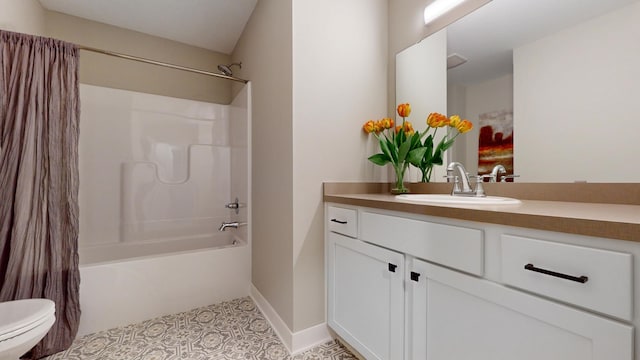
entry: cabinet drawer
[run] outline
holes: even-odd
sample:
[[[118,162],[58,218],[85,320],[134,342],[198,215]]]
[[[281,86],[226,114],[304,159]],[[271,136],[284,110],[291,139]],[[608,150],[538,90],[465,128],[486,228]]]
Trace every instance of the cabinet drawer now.
[[[483,274],[483,231],[475,229],[416,220],[367,212],[363,212],[360,219],[361,223],[360,236],[362,240],[404,253],[409,255],[480,276]]]
[[[501,235],[502,255],[502,281],[506,284],[627,320],[632,320],[632,254],[558,243],[510,235]]]
[[[330,231],[353,237],[357,237],[357,210],[344,208],[333,206],[328,206],[327,216],[328,226]]]
[[[416,317],[426,323],[422,335],[414,338],[414,342],[427,344],[410,359],[448,360],[586,360],[634,360],[634,330],[633,326],[571,307],[482,279],[466,275],[431,264],[421,264],[425,282],[419,295],[423,305]]]

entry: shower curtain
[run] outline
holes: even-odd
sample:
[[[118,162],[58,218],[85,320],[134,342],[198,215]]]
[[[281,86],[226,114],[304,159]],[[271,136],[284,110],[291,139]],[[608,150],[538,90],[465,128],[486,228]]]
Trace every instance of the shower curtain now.
[[[80,317],[79,298],[79,276],[77,246],[78,234],[78,157],[77,148],[79,132],[78,73],[78,50],[75,45],[52,39],[4,31],[0,30],[0,302],[28,298],[50,298],[56,304],[56,321],[49,333],[29,354],[27,358],[36,359],[68,348],[76,335]]]

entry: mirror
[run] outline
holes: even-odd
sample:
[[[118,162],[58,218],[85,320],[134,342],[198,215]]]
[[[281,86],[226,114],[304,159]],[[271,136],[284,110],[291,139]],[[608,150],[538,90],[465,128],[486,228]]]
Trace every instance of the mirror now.
[[[640,0],[494,0],[437,33],[397,55],[397,101],[401,103],[411,90],[401,88],[403,83],[425,81],[423,77],[412,76],[416,71],[401,68],[410,54],[425,54],[412,48],[424,46],[432,36],[446,36],[446,52],[449,58],[454,53],[467,62],[454,67],[448,65],[446,110],[432,109],[460,115],[474,122],[474,130],[458,138],[449,155],[449,160],[462,162],[471,173],[478,172],[479,131],[488,121],[497,121],[503,139],[509,137],[509,119],[513,118],[513,173],[520,175],[519,182],[640,182],[640,166],[637,158],[640,129],[640,102],[638,98],[640,81]],[[413,63],[433,63],[433,60],[413,59]],[[419,93],[412,98],[421,98]]]

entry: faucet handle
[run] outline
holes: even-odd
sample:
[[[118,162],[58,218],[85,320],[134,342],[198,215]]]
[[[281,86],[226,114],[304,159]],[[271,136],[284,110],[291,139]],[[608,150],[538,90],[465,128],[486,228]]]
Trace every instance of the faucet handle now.
[[[501,176],[501,180],[499,181],[504,182],[506,182],[507,179],[513,179],[521,176],[519,175],[511,174],[513,175],[509,175]]]
[[[240,204],[237,196],[233,202],[225,204],[225,208],[231,209],[235,210],[235,214],[239,214],[239,209],[246,206],[244,205],[246,204],[241,203]]]
[[[470,178],[475,178],[476,180],[476,182],[483,182],[484,179],[492,179],[493,177],[493,175],[489,174],[480,174],[476,175],[469,175]]]
[[[456,175],[451,175],[450,174],[442,176],[447,179],[447,182],[452,182],[454,183],[452,191],[452,194],[456,192],[457,192],[461,191],[460,186],[460,180],[458,176]]]
[[[476,184],[475,188],[473,192],[475,196],[482,197],[486,196],[485,195],[484,189],[482,184],[484,179],[487,178],[492,178],[492,176],[490,175],[481,175],[477,174],[479,175],[471,175],[468,177],[476,179]]]

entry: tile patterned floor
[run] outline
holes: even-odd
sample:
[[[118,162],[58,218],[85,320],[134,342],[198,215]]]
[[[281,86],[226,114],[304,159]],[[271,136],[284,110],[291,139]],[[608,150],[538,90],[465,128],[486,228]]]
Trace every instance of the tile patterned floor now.
[[[350,352],[337,342],[333,341],[292,357],[288,355],[286,349],[253,301],[247,297],[196,309],[187,312],[165,316],[140,323],[87,335],[76,340],[69,350],[44,358],[48,360],[223,360],[231,359],[256,360],[270,359],[277,360],[338,360],[357,359]]]

